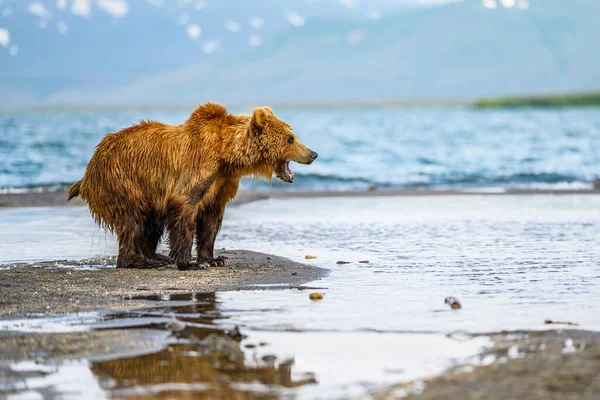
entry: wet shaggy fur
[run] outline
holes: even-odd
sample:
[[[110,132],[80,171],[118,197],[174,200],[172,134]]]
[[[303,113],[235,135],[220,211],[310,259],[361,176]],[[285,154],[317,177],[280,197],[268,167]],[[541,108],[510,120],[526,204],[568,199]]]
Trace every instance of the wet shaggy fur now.
[[[96,221],[117,235],[119,246],[117,267],[152,268],[175,262],[180,269],[191,269],[191,251],[195,235],[197,242],[198,266],[213,262],[214,241],[222,222],[225,207],[236,195],[241,177],[249,175],[271,179],[274,172],[280,178],[286,161],[292,160],[309,165],[317,155],[299,141],[288,124],[277,118],[269,107],[257,107],[251,115],[231,115],[218,103],[206,103],[196,109],[185,123],[173,126],[154,121],[142,121],[138,124],[106,136],[97,147],[82,179],[71,187],[68,199],[80,196],[86,201]],[[170,257],[158,255],[155,250],[165,231],[169,234]]]

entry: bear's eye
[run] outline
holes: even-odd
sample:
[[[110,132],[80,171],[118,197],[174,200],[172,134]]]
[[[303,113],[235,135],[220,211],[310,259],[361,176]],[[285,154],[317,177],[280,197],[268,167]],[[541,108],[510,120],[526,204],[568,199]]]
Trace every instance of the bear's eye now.
[[[294,138],[293,136],[289,136],[287,140],[289,144],[293,144],[294,142]]]

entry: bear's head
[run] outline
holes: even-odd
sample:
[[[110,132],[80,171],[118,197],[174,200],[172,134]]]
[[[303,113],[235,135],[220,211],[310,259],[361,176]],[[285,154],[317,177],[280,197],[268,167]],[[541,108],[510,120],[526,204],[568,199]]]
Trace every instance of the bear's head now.
[[[288,183],[293,183],[294,179],[294,175],[290,169],[289,162],[294,161],[303,164],[310,164],[317,158],[318,154],[305,146],[297,137],[293,132],[290,125],[276,117],[270,107],[259,107],[254,109],[251,121],[251,128],[254,142],[259,150],[261,162],[268,171],[269,176],[274,173],[278,178]]]

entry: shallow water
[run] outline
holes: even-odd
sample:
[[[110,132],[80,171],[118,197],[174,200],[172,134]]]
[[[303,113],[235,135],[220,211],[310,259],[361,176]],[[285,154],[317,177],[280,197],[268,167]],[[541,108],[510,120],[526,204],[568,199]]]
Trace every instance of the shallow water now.
[[[324,288],[324,301],[310,302],[307,291],[294,290],[217,293],[215,299],[222,318],[212,322],[227,329],[238,324],[251,342],[269,342],[265,352],[295,359],[294,371],[300,376],[313,373],[319,383],[286,390],[310,398],[316,394],[336,395],[367,392],[373,385],[408,380],[441,372],[445,367],[476,353],[484,342],[451,340],[444,335],[453,331],[486,332],[507,329],[547,329],[544,319],[578,322],[582,329],[600,330],[600,246],[600,197],[595,195],[471,196],[294,199],[261,201],[229,209],[216,246],[269,252],[303,262],[307,253],[319,257],[309,262],[332,270],[332,275],[312,284]],[[114,238],[95,227],[85,208],[0,209],[0,263],[65,258],[79,258],[116,253]],[[457,296],[463,304],[462,310],[451,310],[443,303],[446,296]],[[84,320],[83,327],[92,326],[103,318]],[[69,322],[53,321],[56,326],[69,326]],[[341,260],[352,262],[344,265],[335,264]],[[358,260],[369,260],[369,264],[359,264]]]
[[[302,141],[320,154],[318,161],[311,166],[291,165],[297,177],[294,186],[275,181],[274,189],[363,189],[373,185],[381,187],[491,187],[495,188],[520,187],[590,188],[600,169],[600,109],[524,110],[481,111],[464,108],[444,109],[383,109],[319,110],[280,110],[278,115],[290,123]],[[0,191],[15,191],[76,181],[81,178],[95,147],[105,134],[115,132],[140,120],[150,118],[173,124],[183,123],[189,115],[188,111],[130,111],[119,111],[0,114]],[[247,188],[256,186],[252,181],[243,183]],[[258,188],[271,187],[264,183],[257,183]],[[251,110],[231,110],[246,112]]]

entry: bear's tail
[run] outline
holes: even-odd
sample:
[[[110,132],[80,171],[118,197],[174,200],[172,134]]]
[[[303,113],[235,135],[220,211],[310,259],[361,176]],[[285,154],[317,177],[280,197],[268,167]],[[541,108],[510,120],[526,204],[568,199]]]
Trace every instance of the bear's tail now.
[[[74,198],[79,196],[80,195],[80,191],[81,181],[78,181],[71,187],[68,193],[67,200],[68,201],[72,200]]]

